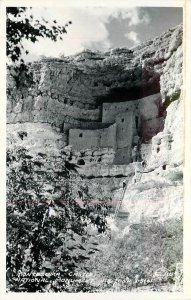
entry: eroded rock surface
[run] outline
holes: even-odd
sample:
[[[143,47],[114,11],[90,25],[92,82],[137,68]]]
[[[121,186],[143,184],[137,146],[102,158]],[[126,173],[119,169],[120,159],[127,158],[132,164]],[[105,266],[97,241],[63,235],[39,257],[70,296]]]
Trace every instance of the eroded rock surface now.
[[[182,181],[183,149],[183,112],[182,79],[182,26],[180,25],[149,41],[130,50],[125,48],[114,49],[103,53],[87,50],[74,56],[61,59],[46,59],[33,63],[30,68],[31,76],[30,80],[26,78],[25,74],[19,74],[21,85],[16,81],[17,73],[14,78],[8,73],[7,126],[7,145],[14,147],[19,144],[26,147],[33,153],[43,152],[50,156],[59,156],[61,152],[72,162],[78,164],[80,174],[84,176],[90,185],[94,186],[92,194],[114,199],[114,203],[122,196],[122,180],[126,179],[128,186],[121,209],[129,213],[131,222],[138,221],[142,218],[156,217],[160,219],[178,216],[182,214],[183,185]],[[137,162],[145,160],[147,164],[137,183],[133,182]],[[19,132],[26,132],[22,140]],[[134,147],[138,148],[137,152],[133,154]]]

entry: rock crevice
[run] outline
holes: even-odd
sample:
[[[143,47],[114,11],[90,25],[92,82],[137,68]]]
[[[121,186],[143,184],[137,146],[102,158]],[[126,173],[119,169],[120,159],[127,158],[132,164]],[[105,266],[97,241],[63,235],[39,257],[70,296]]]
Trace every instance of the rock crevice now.
[[[9,69],[7,84],[7,118],[8,146],[24,145],[31,151],[44,152],[56,156],[63,150],[67,158],[80,166],[80,174],[88,178],[98,184],[100,178],[105,178],[105,185],[102,190],[104,198],[104,190],[114,198],[121,193],[119,188],[122,184],[122,179],[125,175],[128,181],[134,177],[136,163],[143,160],[147,161],[147,170],[141,178],[139,184],[131,186],[129,194],[125,195],[126,203],[123,208],[131,212],[132,217],[134,207],[138,204],[137,199],[149,199],[148,214],[155,214],[151,208],[153,202],[160,203],[157,199],[160,190],[163,204],[157,204],[156,208],[161,218],[165,200],[170,199],[168,212],[170,215],[171,205],[176,207],[174,214],[181,212],[182,186],[183,140],[182,57],[182,24],[156,38],[132,49],[120,48],[111,50],[103,53],[86,50],[74,56],[57,59],[47,58],[33,63],[30,67],[30,73],[33,79],[28,81],[24,74],[20,74],[25,84],[18,86]],[[113,180],[118,178],[118,187],[112,188]],[[18,134],[21,130],[26,132],[22,140]],[[145,212],[144,200],[140,206]]]

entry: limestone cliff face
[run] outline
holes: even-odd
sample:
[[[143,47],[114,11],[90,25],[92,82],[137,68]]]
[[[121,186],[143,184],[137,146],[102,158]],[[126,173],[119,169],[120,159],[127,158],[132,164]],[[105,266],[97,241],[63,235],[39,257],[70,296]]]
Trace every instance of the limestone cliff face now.
[[[122,210],[129,212],[132,218],[138,219],[142,216],[151,216],[158,212],[158,217],[162,217],[165,210],[165,217],[181,214],[182,196],[183,131],[182,69],[182,25],[172,29],[151,41],[149,41],[130,50],[125,48],[114,49],[104,53],[87,50],[74,56],[61,59],[46,59],[33,63],[30,68],[32,78],[32,82],[27,79],[24,74],[20,74],[20,85],[8,74],[7,86],[8,90],[7,109],[7,133],[8,146],[23,145],[28,147],[30,151],[38,153],[39,149],[49,155],[59,156],[60,151],[64,150],[67,157],[80,166],[79,172],[84,175],[96,185],[95,193],[99,191],[100,178],[104,178],[102,182],[103,198],[106,194],[118,200],[121,196],[122,179],[128,179],[129,185],[125,198]],[[147,161],[147,166],[139,181],[134,185],[133,180],[136,163],[143,159]],[[134,160],[132,152],[134,145],[139,147],[138,157]],[[18,135],[18,131],[27,131],[27,136],[21,141]],[[139,213],[135,213],[140,206]],[[145,201],[138,202],[141,198]]]
[[[172,54],[166,63],[160,78],[160,90],[162,97],[164,106],[166,106],[166,115],[163,130],[152,138],[151,147],[147,161],[147,165],[142,174],[137,173],[139,180],[134,184],[135,175],[129,183],[129,186],[125,194],[123,204],[121,210],[129,213],[129,222],[138,222],[143,218],[151,218],[163,220],[173,217],[178,218],[183,212],[183,184],[184,130],[183,110],[184,106],[182,95],[182,54],[181,35],[175,35],[175,31],[170,42]],[[179,27],[176,32],[180,32],[181,28]]]
[[[83,126],[80,121],[84,122],[88,121],[93,122],[100,121],[101,115],[101,104],[104,102],[118,102],[139,99],[161,92],[163,101],[168,97],[172,97],[179,92],[182,84],[182,78],[181,74],[182,64],[182,27],[179,26],[170,30],[161,36],[131,50],[125,49],[115,49],[104,53],[85,51],[77,55],[60,60],[56,59],[46,59],[32,64],[31,69],[33,80],[33,85],[16,87],[14,81],[8,79],[8,87],[11,91],[11,95],[8,99],[7,105],[8,117],[8,123],[25,122],[43,122],[52,123],[57,126],[61,126],[66,123]]]

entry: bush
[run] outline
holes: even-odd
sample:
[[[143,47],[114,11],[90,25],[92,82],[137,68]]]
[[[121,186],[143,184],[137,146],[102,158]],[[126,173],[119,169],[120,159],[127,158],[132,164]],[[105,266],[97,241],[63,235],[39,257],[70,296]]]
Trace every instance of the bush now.
[[[84,185],[76,172],[76,166],[65,161],[60,157],[61,162],[55,162],[52,167],[48,169],[47,164],[51,165],[46,154],[40,153],[35,157],[30,155],[26,149],[22,147],[7,151],[7,287],[8,291],[21,292],[52,291],[56,292],[61,291],[73,292],[82,291],[92,291],[92,285],[86,283],[86,273],[90,271],[85,267],[87,262],[98,249],[94,239],[98,231],[103,233],[106,229],[107,204],[102,203],[93,205],[91,202],[88,187]],[[81,202],[76,201],[79,197],[81,194]]]
[[[176,264],[182,261],[182,220],[169,220],[162,224],[158,222],[149,224],[145,223],[132,225],[130,228],[129,233],[123,236],[113,238],[108,244],[103,245],[102,252],[96,255],[94,263],[90,261],[94,276],[100,280],[99,289],[103,291],[123,291],[146,287],[149,290],[162,290],[162,286],[166,285],[166,289],[170,289],[175,282],[175,274]]]

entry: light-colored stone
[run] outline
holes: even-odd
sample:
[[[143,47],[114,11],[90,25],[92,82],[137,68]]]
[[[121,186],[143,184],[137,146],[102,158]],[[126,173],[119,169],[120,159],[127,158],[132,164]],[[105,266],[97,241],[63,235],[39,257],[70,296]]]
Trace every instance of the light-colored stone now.
[[[122,210],[130,213],[129,222],[138,222],[143,218],[157,218],[161,220],[172,217],[177,218],[182,214],[183,192],[183,182],[182,175],[184,136],[182,88],[182,24],[151,40],[130,50],[123,48],[113,49],[104,53],[87,50],[74,56],[65,58],[60,60],[48,58],[42,60],[31,65],[31,71],[34,76],[34,85],[27,89],[21,86],[17,89],[12,78],[8,75],[8,90],[9,88],[7,111],[7,143],[9,147],[25,146],[33,153],[44,152],[50,157],[59,157],[62,150],[66,152],[65,158],[79,165],[79,172],[87,181],[93,196],[110,197],[114,200],[121,197],[122,183],[125,177],[128,184],[128,188],[125,194]],[[132,147],[135,143],[140,144],[139,154],[140,158],[146,161],[145,173],[141,174],[138,182],[132,182],[135,177],[135,165],[132,161]],[[18,131],[26,131],[27,135],[25,139],[21,140],[18,135]],[[53,163],[47,160],[47,167]]]

